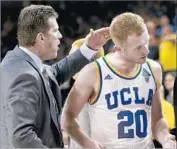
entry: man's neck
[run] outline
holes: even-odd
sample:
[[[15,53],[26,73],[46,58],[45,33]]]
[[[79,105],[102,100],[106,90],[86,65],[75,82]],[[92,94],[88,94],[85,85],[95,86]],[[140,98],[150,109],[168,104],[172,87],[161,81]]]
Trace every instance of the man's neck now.
[[[40,50],[36,50],[39,49],[34,46],[21,46],[29,50],[36,55],[43,61],[45,61],[43,59],[42,52]]]

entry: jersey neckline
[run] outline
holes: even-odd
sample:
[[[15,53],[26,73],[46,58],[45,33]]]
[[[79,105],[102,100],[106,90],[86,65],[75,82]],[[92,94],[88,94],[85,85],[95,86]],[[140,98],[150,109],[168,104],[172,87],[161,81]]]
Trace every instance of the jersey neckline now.
[[[140,74],[142,66],[141,63],[138,67],[138,68],[134,74],[130,77],[128,77],[124,75],[117,71],[115,67],[110,63],[106,56],[105,57],[104,55],[103,60],[107,66],[113,73],[121,78],[129,80],[134,79]]]

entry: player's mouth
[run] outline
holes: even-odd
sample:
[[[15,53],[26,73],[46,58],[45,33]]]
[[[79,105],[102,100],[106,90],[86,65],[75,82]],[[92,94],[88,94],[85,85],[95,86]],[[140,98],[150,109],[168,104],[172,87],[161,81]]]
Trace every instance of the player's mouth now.
[[[141,59],[144,59],[148,56],[142,56]]]

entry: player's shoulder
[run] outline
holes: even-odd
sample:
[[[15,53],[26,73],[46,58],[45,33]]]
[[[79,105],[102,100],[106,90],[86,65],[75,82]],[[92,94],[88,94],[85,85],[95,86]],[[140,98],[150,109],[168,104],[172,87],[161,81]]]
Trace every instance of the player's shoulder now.
[[[90,63],[88,64],[84,67],[82,69],[78,74],[77,78],[75,82],[75,86],[74,84],[75,88],[76,86],[80,88],[94,87],[94,86],[96,82],[96,78],[97,76],[96,72],[96,68],[94,64],[95,63]]]
[[[84,80],[90,82],[88,81],[93,82],[90,80],[94,80],[95,77],[96,79],[97,67],[97,66],[95,62],[92,62],[88,64],[82,68],[80,72],[79,72],[76,80]]]
[[[94,60],[94,62],[92,62],[88,64],[85,66],[84,67],[81,71],[81,72],[88,73],[94,73],[97,68],[97,64]]]
[[[147,59],[147,62],[153,70],[155,74],[158,73],[156,74],[162,73],[162,68],[160,64],[161,63],[159,63],[156,61],[151,59]]]

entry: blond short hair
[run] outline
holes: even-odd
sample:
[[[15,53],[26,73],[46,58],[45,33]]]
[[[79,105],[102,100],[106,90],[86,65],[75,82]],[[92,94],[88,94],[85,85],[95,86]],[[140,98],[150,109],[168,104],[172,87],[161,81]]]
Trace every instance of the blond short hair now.
[[[133,35],[139,36],[143,33],[145,24],[143,18],[140,16],[136,14],[128,12],[127,12],[119,15],[114,18],[113,19],[110,26],[110,34],[112,39],[115,44],[120,44],[120,45],[127,40],[128,36]]]

